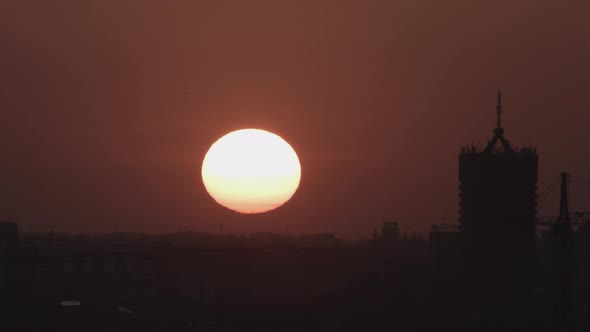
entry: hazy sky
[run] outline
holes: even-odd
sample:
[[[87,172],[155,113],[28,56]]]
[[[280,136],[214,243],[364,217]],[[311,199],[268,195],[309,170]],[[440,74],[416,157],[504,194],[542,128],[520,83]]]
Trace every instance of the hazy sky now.
[[[398,220],[404,228],[426,230],[431,223],[457,222],[458,152],[463,143],[486,144],[495,125],[496,89],[503,88],[506,135],[516,146],[531,143],[540,151],[540,190],[563,170],[590,179],[590,42],[590,2],[583,0],[461,0],[354,1],[332,0],[167,1],[129,0],[4,0],[0,2],[0,218],[17,220],[24,230],[89,232],[98,231],[217,231],[221,219],[229,232],[281,231],[300,232],[334,232],[347,237],[366,236],[384,220]],[[276,132],[293,146],[302,161],[302,183],[292,200],[281,208],[265,215],[240,216],[217,205],[205,192],[200,175],[201,160],[210,145],[223,134],[247,126]],[[573,209],[590,210],[590,186],[573,185]],[[557,214],[557,195],[540,204],[540,214]]]

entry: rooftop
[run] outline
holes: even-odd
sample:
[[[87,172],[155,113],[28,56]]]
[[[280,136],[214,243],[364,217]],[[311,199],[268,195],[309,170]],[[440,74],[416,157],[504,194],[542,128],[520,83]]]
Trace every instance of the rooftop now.
[[[536,154],[536,149],[529,145],[519,148],[514,148],[504,136],[504,129],[502,126],[502,114],[503,108],[501,100],[501,91],[498,91],[498,102],[496,107],[497,119],[496,127],[493,131],[493,136],[491,140],[490,139],[484,148],[478,147],[471,143],[461,147],[460,155],[475,155],[484,153],[485,154],[503,154],[507,153],[530,154]]]

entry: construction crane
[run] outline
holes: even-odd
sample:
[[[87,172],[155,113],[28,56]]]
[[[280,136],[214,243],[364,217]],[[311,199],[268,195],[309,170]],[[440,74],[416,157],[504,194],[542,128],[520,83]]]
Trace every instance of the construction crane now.
[[[569,212],[569,184],[573,178],[590,184],[590,182],[572,175],[562,172],[559,177],[560,181],[560,197],[559,216],[540,217],[535,225],[549,226],[554,237],[555,245],[554,244],[555,251],[554,272],[556,279],[556,295],[555,300],[556,320],[557,330],[561,332],[567,332],[573,330],[571,315],[573,306],[572,299],[572,282],[573,258],[574,254],[572,241],[573,229],[579,225],[590,223],[590,212]],[[556,181],[541,195],[540,200],[544,198],[547,193],[556,182]]]

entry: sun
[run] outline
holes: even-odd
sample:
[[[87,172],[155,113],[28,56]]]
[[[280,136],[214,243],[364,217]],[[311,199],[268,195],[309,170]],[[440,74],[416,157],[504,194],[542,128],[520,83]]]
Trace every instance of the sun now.
[[[258,129],[242,129],[227,134],[216,141],[210,148],[204,158],[201,172],[204,185],[207,191],[217,203],[229,209],[242,213],[261,213],[278,208],[290,199],[296,191],[299,185],[301,176],[301,167],[297,154],[289,144],[279,136],[270,132]]]

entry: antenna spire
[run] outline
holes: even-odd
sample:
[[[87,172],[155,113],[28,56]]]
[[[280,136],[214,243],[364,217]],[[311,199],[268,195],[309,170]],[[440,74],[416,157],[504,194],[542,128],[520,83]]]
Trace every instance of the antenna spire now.
[[[494,130],[494,136],[492,140],[488,144],[484,151],[485,153],[491,153],[494,149],[499,140],[505,152],[512,152],[514,151],[510,145],[510,143],[504,138],[503,133],[504,135],[504,130],[502,127],[502,121],[501,116],[503,107],[501,100],[501,92],[502,91],[498,90],[498,94],[497,115],[497,126]]]
[[[501,118],[502,108],[501,96],[501,92],[502,91],[498,90],[498,103],[496,109],[497,107],[497,129],[501,129],[502,127],[501,122],[502,122]]]

